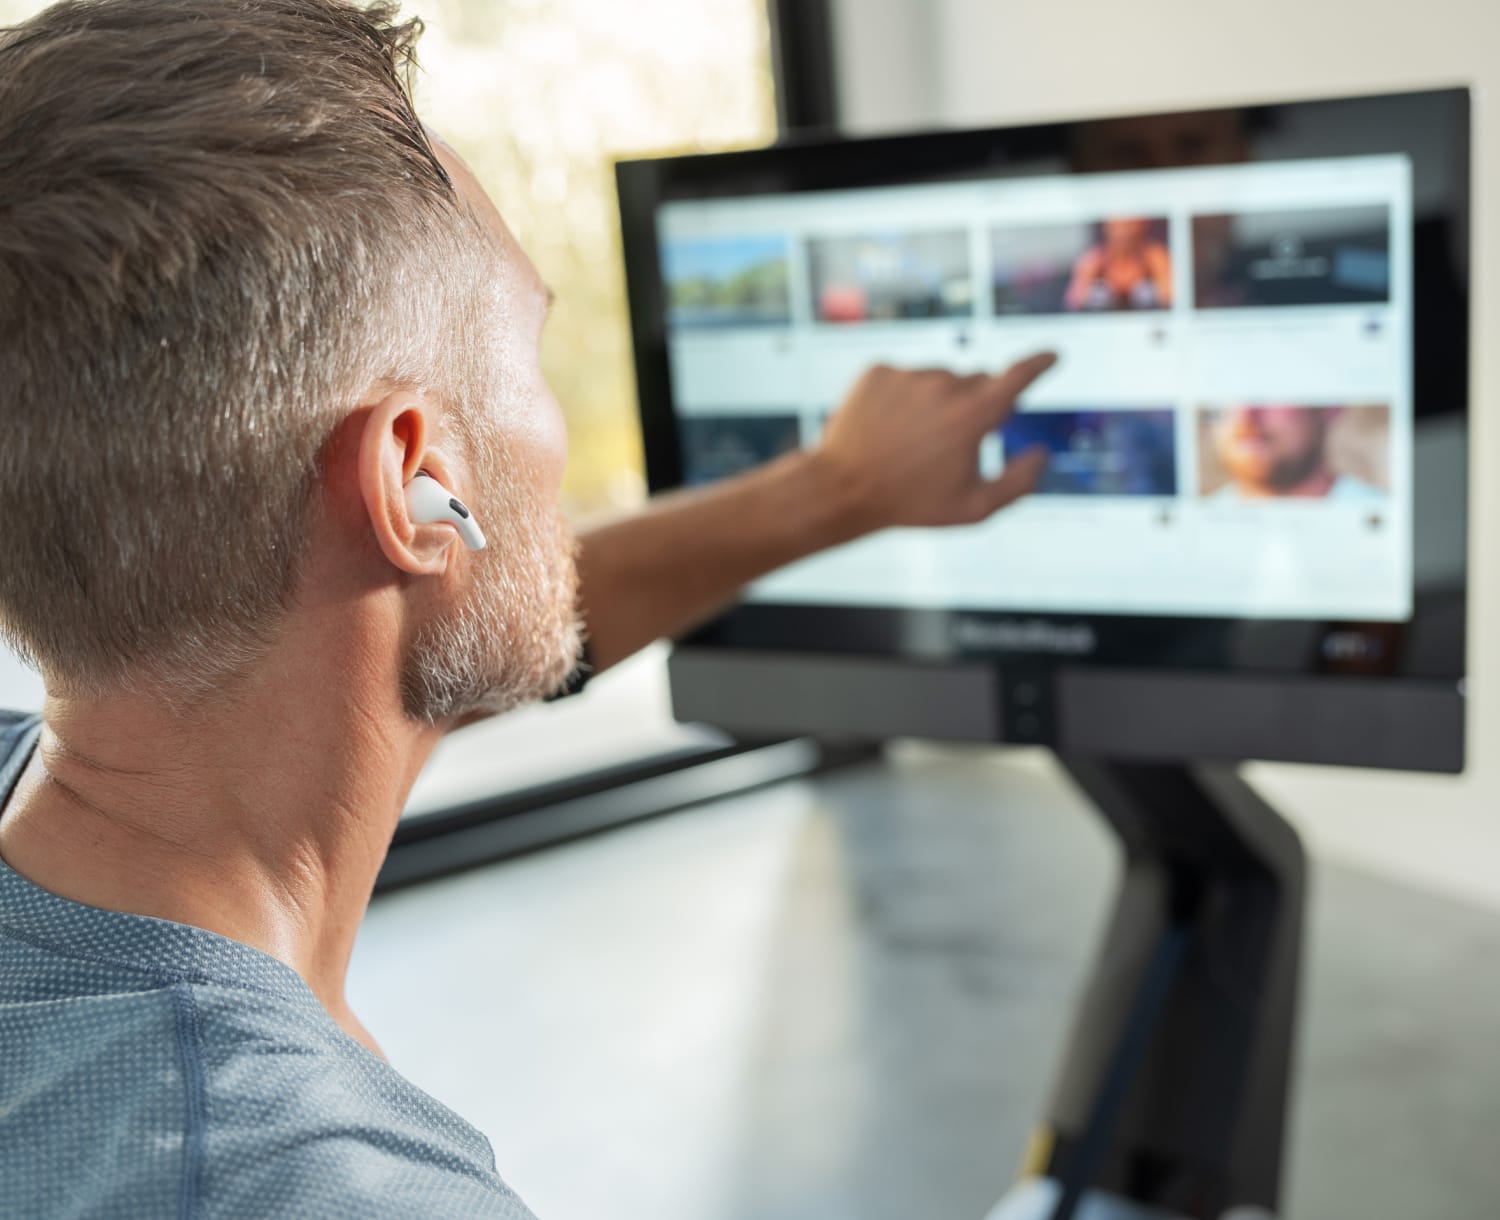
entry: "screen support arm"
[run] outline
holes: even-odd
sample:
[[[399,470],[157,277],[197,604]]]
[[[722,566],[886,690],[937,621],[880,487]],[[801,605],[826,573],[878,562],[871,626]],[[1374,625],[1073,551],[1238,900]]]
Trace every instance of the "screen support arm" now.
[[[1275,1211],[1280,1188],[1304,910],[1304,855],[1295,831],[1241,779],[1233,766],[1129,764],[1063,755],[1062,766],[1093,802],[1124,845],[1124,875],[1100,956],[1082,1001],[1029,1172],[1055,1182],[1047,1214],[1055,1220],[1072,1218],[1087,1191],[1177,1217],[1219,1217],[1228,1207],[1255,1206]]]

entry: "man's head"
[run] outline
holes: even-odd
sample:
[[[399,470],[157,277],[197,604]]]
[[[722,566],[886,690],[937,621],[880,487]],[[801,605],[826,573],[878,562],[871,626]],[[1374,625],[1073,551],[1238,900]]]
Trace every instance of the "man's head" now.
[[[1219,458],[1234,484],[1247,494],[1274,496],[1290,494],[1325,469],[1327,429],[1337,410],[1299,406],[1269,405],[1235,407],[1221,413],[1213,424],[1214,445]]]
[[[1242,162],[1251,158],[1251,114],[1243,110],[1214,110],[1139,117],[1108,118],[1083,124],[1073,130],[1073,163],[1075,170],[1097,172]]]
[[[1134,253],[1144,245],[1149,235],[1149,221],[1136,217],[1114,217],[1101,222],[1101,231],[1104,244],[1111,252],[1126,253]]]
[[[143,689],[192,699],[257,663],[283,630],[304,589],[309,541],[330,516],[330,453],[353,452],[351,479],[369,514],[343,540],[385,556],[385,577],[410,602],[401,685],[407,713],[428,721],[533,697],[561,679],[576,652],[571,544],[555,508],[565,440],[536,358],[546,293],[481,189],[451,152],[435,147],[413,113],[406,84],[417,24],[396,24],[392,4],[361,8],[335,0],[68,0],[0,37],[0,632],[43,671],[50,689],[81,695]],[[430,465],[480,513],[493,546],[467,557],[446,526],[411,527],[400,507],[400,485]]]

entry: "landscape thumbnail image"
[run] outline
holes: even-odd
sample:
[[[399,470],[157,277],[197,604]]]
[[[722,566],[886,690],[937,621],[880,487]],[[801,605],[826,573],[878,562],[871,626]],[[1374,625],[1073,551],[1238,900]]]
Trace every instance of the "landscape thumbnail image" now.
[[[820,322],[849,324],[906,320],[970,317],[975,309],[968,233],[963,230],[932,232],[899,232],[817,238],[809,241],[811,287],[816,317]]]
[[[990,233],[993,304],[996,316],[1115,312],[1168,309],[1172,303],[1172,265],[1167,222],[1164,218],[1117,216],[1091,223],[1082,221],[997,227]]]
[[[800,416],[779,414],[723,415],[682,416],[678,422],[681,451],[682,481],[685,486],[699,486],[737,475],[802,447]]]
[[[1390,299],[1390,215],[1388,205],[1380,204],[1200,215],[1193,218],[1195,306],[1203,310],[1250,307],[1382,303]]]
[[[669,240],[662,248],[663,276],[667,289],[669,326],[685,329],[700,329],[788,325],[790,318],[789,245],[785,236],[756,236]]]
[[[1007,460],[1037,446],[1046,449],[1050,458],[1036,494],[1076,496],[1173,496],[1177,494],[1177,452],[1174,410],[1168,409],[1087,410],[1023,410],[1012,416],[1000,429]]]
[[[1203,408],[1199,417],[1199,495],[1218,500],[1317,500],[1363,502],[1382,500],[1390,491],[1390,411],[1386,405],[1313,405],[1262,403],[1241,403]]]

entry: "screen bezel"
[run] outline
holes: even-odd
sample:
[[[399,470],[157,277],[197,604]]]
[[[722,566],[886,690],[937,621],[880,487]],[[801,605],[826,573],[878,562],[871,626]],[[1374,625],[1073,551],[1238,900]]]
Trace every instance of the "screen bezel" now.
[[[921,662],[1025,659],[1029,664],[1453,680],[1466,674],[1467,560],[1456,580],[1436,589],[1416,589],[1413,618],[1404,624],[952,608],[948,610],[742,602],[690,636],[692,645],[713,648],[899,657]],[[1027,175],[1024,167],[1065,156],[1084,127],[1103,120],[1170,121],[1181,115],[1156,114],[986,129],[787,142],[756,150],[619,162],[617,177],[642,429],[649,488],[655,494],[681,485],[681,463],[655,223],[656,207],[664,201]],[[1457,421],[1466,436],[1468,407],[1469,283],[1466,251],[1469,220],[1469,90],[1455,89],[1222,108],[1257,126],[1296,123],[1302,159],[1349,155],[1348,143],[1334,132],[1319,133],[1319,124],[1347,124],[1366,110],[1388,135],[1381,148],[1364,144],[1356,151],[1403,153],[1413,160],[1414,196],[1433,195],[1441,202],[1413,219],[1445,226],[1454,252],[1451,265],[1437,269],[1417,265],[1413,309],[1413,400],[1416,422]],[[1435,138],[1450,140],[1457,170],[1446,183],[1423,178],[1424,145]],[[1440,110],[1444,131],[1413,134],[1422,124],[1390,123],[1393,106],[1416,117]],[[1444,273],[1442,303],[1435,307],[1431,273]],[[1417,506],[1425,499],[1420,477],[1414,490]],[[1206,157],[1192,165],[1234,164]]]

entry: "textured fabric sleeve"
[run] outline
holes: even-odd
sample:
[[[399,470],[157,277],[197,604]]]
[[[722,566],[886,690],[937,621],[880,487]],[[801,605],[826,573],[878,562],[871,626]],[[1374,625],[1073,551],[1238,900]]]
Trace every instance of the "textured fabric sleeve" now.
[[[202,1220],[237,1220],[249,1216],[294,1216],[307,1220],[447,1220],[461,1217],[488,1220],[537,1220],[514,1194],[499,1185],[477,1180],[456,1167],[442,1164],[436,1150],[420,1141],[394,1139],[388,1131],[353,1123],[341,1129],[327,1129],[281,1146],[261,1145],[257,1159],[241,1161],[230,1174],[220,1174],[199,1211]]]
[[[234,1220],[257,1216],[294,1216],[302,1220],[443,1220],[450,1217],[482,1217],[488,1220],[534,1220],[532,1214],[496,1172],[493,1151],[481,1134],[327,1023],[309,1024],[305,1012],[275,1000],[206,987],[196,989],[201,1003],[205,1076],[209,1085],[205,1116],[205,1165],[200,1187],[201,1220]]]
[[[41,716],[0,709],[0,806],[7,799],[27,761],[41,726]]]

